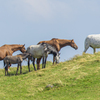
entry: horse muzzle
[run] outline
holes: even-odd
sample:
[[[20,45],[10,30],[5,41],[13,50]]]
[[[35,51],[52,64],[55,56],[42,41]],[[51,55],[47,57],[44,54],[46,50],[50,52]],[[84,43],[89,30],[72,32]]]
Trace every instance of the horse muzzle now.
[[[76,51],[78,48],[77,46],[74,47]]]

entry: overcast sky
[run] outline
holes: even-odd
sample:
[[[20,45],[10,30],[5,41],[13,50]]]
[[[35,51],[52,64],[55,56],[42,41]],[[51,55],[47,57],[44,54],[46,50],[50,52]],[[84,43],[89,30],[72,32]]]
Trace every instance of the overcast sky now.
[[[79,46],[78,50],[74,50],[72,47],[68,46],[65,47],[61,49],[60,54],[61,52],[61,56],[60,61],[64,61],[69,59],[73,57],[78,54],[81,55],[84,50],[84,42],[86,37],[90,34],[100,34],[100,0],[0,0],[0,46],[1,46],[5,44],[25,44],[25,46],[26,48],[31,45],[35,45],[40,41],[53,39],[52,38],[66,39],[71,40],[69,39],[74,39],[75,43]],[[88,53],[93,53],[93,52],[92,48],[89,48],[87,52]],[[48,60],[52,60],[52,56],[50,56],[49,55]],[[19,53],[21,52],[17,52],[12,55],[20,54]],[[2,68],[2,64],[0,66],[0,68]],[[1,60],[0,63],[2,63],[3,62]]]

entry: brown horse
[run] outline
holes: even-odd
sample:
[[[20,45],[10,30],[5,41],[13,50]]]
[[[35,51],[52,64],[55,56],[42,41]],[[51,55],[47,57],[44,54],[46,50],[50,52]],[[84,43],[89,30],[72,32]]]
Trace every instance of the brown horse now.
[[[76,51],[78,48],[78,47],[75,43],[73,39],[72,40],[60,39],[54,38],[48,41],[41,41],[37,44],[44,43],[46,43],[51,45],[55,47],[58,52],[62,49],[61,48],[65,47],[66,46],[70,46],[74,48]],[[37,69],[40,69],[40,64],[41,58],[37,59]],[[53,56],[53,63],[54,65],[54,60],[55,60]]]
[[[12,45],[4,45],[0,47],[0,60],[3,60],[6,56],[10,55],[11,56],[14,52],[19,50],[23,53],[26,52],[25,47],[24,46],[26,45],[21,45],[16,44]]]

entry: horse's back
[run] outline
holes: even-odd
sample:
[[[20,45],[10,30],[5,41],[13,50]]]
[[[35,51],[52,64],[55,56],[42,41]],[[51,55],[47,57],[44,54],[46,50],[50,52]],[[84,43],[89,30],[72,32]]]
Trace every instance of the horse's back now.
[[[94,39],[100,39],[100,34],[95,34],[91,35],[88,35],[87,38]]]
[[[87,43],[93,47],[100,48],[100,34],[96,34],[94,35],[88,35],[85,41],[85,44],[87,44]]]
[[[39,45],[32,45],[27,48],[28,53],[30,53],[34,51],[38,51],[36,52],[41,51],[42,48],[43,50],[43,46]]]
[[[14,64],[22,62],[22,58],[15,56],[6,56],[4,59],[5,64],[6,63],[9,63]]]
[[[39,44],[40,45],[32,45],[27,48],[27,52],[32,54],[32,57],[33,55],[36,59],[37,58],[41,56],[43,56],[44,52],[44,47]]]

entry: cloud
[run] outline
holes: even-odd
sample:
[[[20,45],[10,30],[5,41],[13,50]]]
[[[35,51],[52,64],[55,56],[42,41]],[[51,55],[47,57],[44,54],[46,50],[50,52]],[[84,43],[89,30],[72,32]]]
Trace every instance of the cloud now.
[[[68,2],[67,2],[63,0],[62,1],[58,0],[21,0],[21,3],[24,4],[19,7],[21,12],[24,16],[25,17],[28,19],[35,21],[38,20],[51,20],[59,18],[67,20],[70,20],[74,18],[75,15],[76,17],[80,15],[81,14],[95,14],[99,12],[100,8],[97,1],[93,0],[89,1],[89,0],[86,1],[82,0],[78,0],[71,2],[72,1]]]
[[[52,11],[50,5],[50,3],[46,0],[24,0],[26,1],[22,0],[27,4],[28,4],[27,8],[25,9],[29,9],[28,10],[27,14],[28,12],[32,15],[38,15],[44,18],[46,18],[52,15]]]
[[[29,19],[27,20],[32,20],[34,21],[43,19],[48,20],[50,20],[60,16],[61,17],[67,16],[71,9],[67,4],[67,3],[61,1],[53,0],[16,0],[18,1],[11,2],[9,7],[13,10],[16,11],[14,12],[21,15],[19,16],[24,16],[22,17]]]
[[[99,5],[100,2],[96,2],[99,0],[95,1],[97,0],[90,0],[92,1],[86,0],[88,1],[82,0],[69,1],[61,0],[63,1],[59,0],[13,0],[15,1],[10,0],[8,1],[5,2],[7,3],[1,3],[1,5],[3,4],[2,8],[3,7],[7,9],[3,9],[8,12],[6,13],[10,16],[14,16],[14,15],[19,18],[22,19],[33,21],[39,21],[44,20],[49,21],[61,18],[61,19],[70,20],[75,19],[73,18],[79,16],[79,14],[93,13],[94,14],[99,13],[100,8]],[[4,14],[4,11],[0,12]]]

